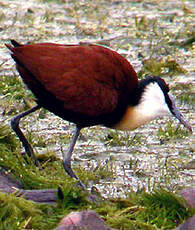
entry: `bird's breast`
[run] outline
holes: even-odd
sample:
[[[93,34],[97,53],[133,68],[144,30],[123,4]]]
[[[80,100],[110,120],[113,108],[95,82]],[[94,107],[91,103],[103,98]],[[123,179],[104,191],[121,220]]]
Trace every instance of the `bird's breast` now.
[[[119,122],[115,124],[112,128],[119,130],[126,131],[130,131],[135,129],[139,127],[152,120],[153,120],[154,117],[150,114],[145,113],[140,106],[128,106],[124,114]]]

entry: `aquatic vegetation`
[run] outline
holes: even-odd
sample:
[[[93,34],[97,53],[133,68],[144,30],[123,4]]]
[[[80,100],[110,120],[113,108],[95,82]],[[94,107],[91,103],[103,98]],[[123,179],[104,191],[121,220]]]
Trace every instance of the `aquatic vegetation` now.
[[[13,38],[22,43],[49,41],[68,44],[88,41],[105,45],[126,57],[132,64],[138,73],[140,79],[148,75],[163,76],[170,85],[171,91],[177,98],[184,110],[184,114],[192,121],[194,116],[194,87],[191,78],[194,74],[194,14],[192,10],[195,1],[165,1],[118,1],[108,0],[78,1],[74,0],[66,1],[61,0],[13,1],[4,0],[0,5],[0,30],[1,34],[0,49],[0,167],[20,180],[24,189],[32,189],[61,188],[63,195],[54,206],[39,204],[17,197],[13,194],[0,194],[0,229],[53,229],[62,217],[73,210],[93,209],[103,218],[110,227],[129,230],[160,229],[172,229],[194,214],[194,210],[190,210],[184,206],[182,199],[175,194],[178,189],[191,183],[191,176],[182,173],[182,166],[193,159],[192,137],[183,128],[172,121],[158,120],[133,132],[125,133],[108,130],[98,126],[83,130],[75,150],[73,166],[75,171],[85,184],[94,189],[96,194],[107,197],[102,203],[94,204],[88,202],[86,193],[82,193],[77,187],[75,182],[66,175],[60,160],[61,152],[65,151],[72,135],[73,126],[61,120],[44,110],[39,111],[21,122],[21,126],[28,138],[41,162],[42,170],[35,167],[27,157],[26,161],[21,155],[22,151],[21,144],[8,125],[10,118],[21,111],[31,108],[35,103],[32,94],[26,88],[16,73],[4,44]],[[184,79],[184,83],[180,83],[180,79]]]

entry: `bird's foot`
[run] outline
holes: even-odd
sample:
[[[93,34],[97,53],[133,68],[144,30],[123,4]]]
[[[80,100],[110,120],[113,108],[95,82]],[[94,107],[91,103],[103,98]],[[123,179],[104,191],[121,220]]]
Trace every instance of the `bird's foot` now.
[[[65,160],[65,162],[63,159],[63,164],[64,168],[68,175],[75,179],[76,179],[78,186],[84,189],[86,189],[86,187],[83,183],[77,176],[74,172],[71,167],[71,162],[69,160]]]

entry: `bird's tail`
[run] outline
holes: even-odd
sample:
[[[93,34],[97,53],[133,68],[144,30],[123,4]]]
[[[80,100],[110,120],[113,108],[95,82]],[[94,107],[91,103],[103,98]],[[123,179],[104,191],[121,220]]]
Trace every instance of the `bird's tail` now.
[[[11,45],[12,43],[13,47],[10,45],[9,44],[5,44],[5,45],[9,50],[13,51],[14,47],[18,47],[23,46],[21,44],[14,40],[11,40]]]
[[[11,42],[14,47],[18,47],[22,45],[21,44],[14,40],[11,40]]]

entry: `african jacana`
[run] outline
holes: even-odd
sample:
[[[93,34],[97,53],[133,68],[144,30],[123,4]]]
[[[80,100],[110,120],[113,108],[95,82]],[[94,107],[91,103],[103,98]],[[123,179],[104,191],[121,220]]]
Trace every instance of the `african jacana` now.
[[[29,156],[33,157],[36,164],[38,164],[32,148],[19,128],[19,122],[21,118],[37,110],[42,107],[55,114],[65,120],[75,123],[76,127],[72,140],[67,153],[63,155],[63,165],[67,173],[78,181],[80,185],[84,186],[71,168],[71,158],[74,147],[80,131],[82,128],[99,124],[111,128],[121,130],[132,130],[160,116],[171,114],[177,118],[186,128],[192,131],[191,127],[184,119],[182,115],[176,107],[173,96],[169,92],[169,88],[163,79],[156,77],[151,77],[138,81],[136,73],[131,65],[127,60],[117,53],[107,48],[96,45],[65,45],[49,43],[45,43],[22,45],[13,40],[11,40],[13,47],[6,44],[11,53],[12,58],[16,61],[16,67],[24,82],[36,97],[37,105],[29,110],[14,117],[11,121],[11,126],[18,136]]]

